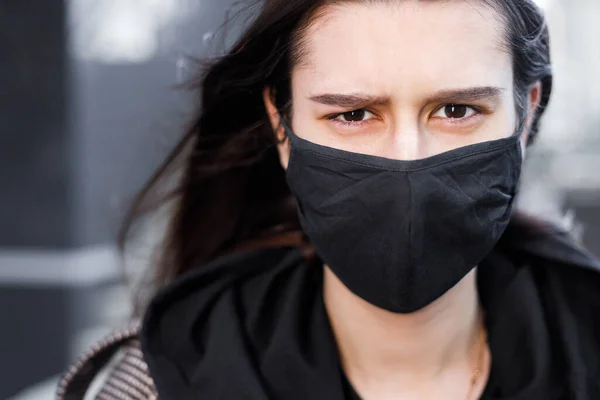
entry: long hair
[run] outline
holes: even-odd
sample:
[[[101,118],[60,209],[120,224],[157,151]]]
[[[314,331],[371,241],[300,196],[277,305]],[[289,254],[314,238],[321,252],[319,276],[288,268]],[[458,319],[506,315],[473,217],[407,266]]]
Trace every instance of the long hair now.
[[[286,116],[291,105],[290,71],[302,55],[301,45],[304,32],[323,5],[345,0],[266,0],[262,5],[256,17],[229,51],[211,62],[190,86],[199,96],[198,110],[181,141],[138,194],[125,221],[119,240],[124,245],[131,227],[135,220],[147,207],[173,172],[179,174],[177,187],[166,196],[173,204],[172,213],[155,272],[156,284],[161,285],[186,272],[224,254],[243,248],[257,248],[285,243],[306,244],[296,213],[295,204],[285,180],[285,173],[279,162],[276,139],[263,102],[263,90],[271,87],[276,107]],[[531,0],[480,0],[495,8],[503,19],[506,30],[505,42],[513,57],[517,111],[521,120],[527,114],[527,91],[537,80],[542,82],[541,102],[533,121],[532,136],[537,133],[539,120],[549,101],[552,84],[548,32],[543,15]]]

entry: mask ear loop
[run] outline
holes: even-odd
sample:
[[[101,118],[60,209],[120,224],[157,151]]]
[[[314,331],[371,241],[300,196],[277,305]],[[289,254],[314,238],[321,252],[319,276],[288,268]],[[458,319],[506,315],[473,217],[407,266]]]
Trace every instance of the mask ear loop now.
[[[287,138],[289,138],[292,145],[297,144],[300,139],[294,133],[279,111],[278,112],[279,118],[281,126],[283,126],[286,137]],[[282,142],[284,142],[285,138],[284,138]]]
[[[526,116],[523,118],[519,117],[519,123],[515,131],[511,136],[512,137],[518,137],[520,138],[521,136],[525,131],[527,123],[527,118]]]

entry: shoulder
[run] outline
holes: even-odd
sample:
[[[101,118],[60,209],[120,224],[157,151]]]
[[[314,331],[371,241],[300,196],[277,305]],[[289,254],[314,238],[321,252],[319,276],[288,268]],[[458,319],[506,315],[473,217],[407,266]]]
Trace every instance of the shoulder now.
[[[518,387],[547,392],[550,387],[562,393],[572,393],[574,398],[598,398],[600,391],[598,380],[600,373],[600,266],[593,256],[579,246],[565,234],[548,230],[522,229],[508,233],[481,266],[478,276],[480,285],[480,298],[486,311],[491,346],[494,353],[493,361],[497,371],[504,371],[501,375],[496,375],[495,387],[502,389]],[[530,377],[535,377],[536,388],[526,386],[532,384]],[[532,396],[527,398],[549,398]]]
[[[576,243],[566,234],[540,234],[522,242],[517,250],[526,270],[530,272],[543,308],[554,351],[561,354],[562,361],[573,385],[583,390],[593,391],[596,396],[600,395],[600,384],[598,380],[600,373],[600,264],[595,257]]]
[[[230,255],[194,269],[158,293],[148,306],[145,314],[140,337],[143,352],[159,393],[169,398],[190,398],[190,382],[199,379],[206,392],[227,390],[228,384],[223,378],[228,374],[246,376],[250,354],[260,353],[275,341],[275,337],[288,336],[288,327],[295,322],[299,310],[306,310],[317,302],[319,268],[311,268],[302,249],[298,247],[279,247]]]
[[[506,246],[531,273],[534,279],[539,292],[547,306],[565,311],[570,310],[569,313],[580,322],[596,320],[598,339],[600,339],[600,263],[597,258],[575,241],[567,232],[549,229],[529,229],[520,229],[519,234],[513,234]]]
[[[585,290],[580,294],[591,294],[585,289],[594,288],[596,293],[600,293],[600,263],[597,258],[575,241],[568,232],[548,224],[544,225],[533,223],[529,220],[518,220],[515,222],[511,222],[498,247],[513,260],[526,266],[536,277],[542,287],[546,284],[559,285],[553,289],[570,290],[580,288]]]

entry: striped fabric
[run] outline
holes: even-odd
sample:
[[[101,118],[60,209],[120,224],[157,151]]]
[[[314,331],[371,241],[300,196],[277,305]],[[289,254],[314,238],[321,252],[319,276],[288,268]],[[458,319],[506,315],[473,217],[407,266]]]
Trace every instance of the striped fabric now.
[[[137,400],[158,399],[154,386],[153,380],[149,375],[148,367],[144,361],[139,342],[136,338],[127,343],[124,347],[124,355],[111,371],[109,376],[96,397],[96,400],[111,400],[115,399],[130,400]]]
[[[158,396],[143,356],[138,338],[140,327],[139,321],[135,321],[125,329],[113,333],[86,352],[72,368],[67,371],[59,383],[56,400],[81,400],[85,398],[91,384],[103,368],[113,361],[107,378],[94,398],[98,400],[157,400]]]

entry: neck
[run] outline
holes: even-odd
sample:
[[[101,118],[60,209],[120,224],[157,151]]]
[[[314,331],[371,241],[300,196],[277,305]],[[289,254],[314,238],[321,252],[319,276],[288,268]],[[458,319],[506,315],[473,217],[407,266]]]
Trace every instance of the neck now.
[[[427,307],[412,314],[396,314],[376,307],[356,296],[326,267],[324,278],[324,301],[338,346],[343,367],[351,382],[380,382],[391,379],[399,385],[409,382],[429,382],[449,370],[457,366],[471,369],[482,329],[479,304],[474,270],[446,294]]]

